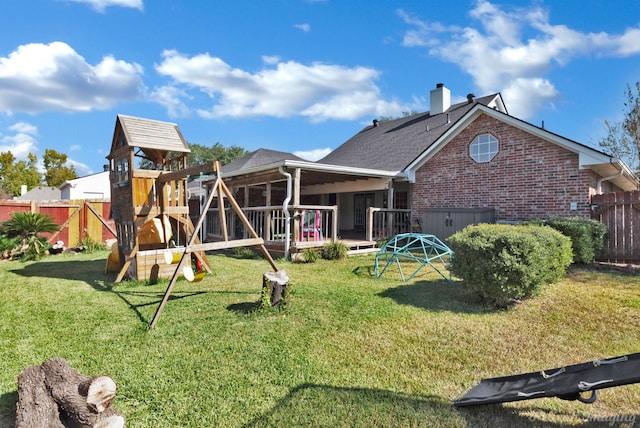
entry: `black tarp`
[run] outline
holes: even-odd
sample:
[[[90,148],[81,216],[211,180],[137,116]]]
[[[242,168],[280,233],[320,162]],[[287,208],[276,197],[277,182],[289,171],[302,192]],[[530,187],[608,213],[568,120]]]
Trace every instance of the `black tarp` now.
[[[547,397],[555,397],[571,400],[579,399],[584,402],[593,402],[581,394],[591,391],[640,382],[640,352],[623,356],[589,362],[546,370],[509,376],[482,379],[479,384],[468,391],[460,398],[453,399],[453,404],[457,407],[507,402]]]

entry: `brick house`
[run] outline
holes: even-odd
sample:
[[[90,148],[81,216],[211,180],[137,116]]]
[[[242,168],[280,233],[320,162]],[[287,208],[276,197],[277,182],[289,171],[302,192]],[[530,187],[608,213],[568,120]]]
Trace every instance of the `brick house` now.
[[[377,237],[412,230],[435,234],[444,239],[467,224],[481,222],[512,222],[554,216],[591,216],[590,196],[598,193],[638,189],[638,179],[624,163],[600,151],[509,115],[500,93],[477,98],[470,93],[465,101],[451,105],[450,90],[439,83],[430,93],[431,111],[388,121],[374,121],[318,162],[308,162],[279,152],[276,159],[265,150],[263,163],[258,152],[251,154],[251,166],[242,161],[223,166],[223,178],[246,209],[258,211],[269,206],[255,221],[265,234],[265,239],[273,238],[273,219],[287,218],[287,210],[294,224],[289,237],[295,251],[301,241],[304,213],[316,210],[321,216],[322,240],[348,237],[372,241]]]

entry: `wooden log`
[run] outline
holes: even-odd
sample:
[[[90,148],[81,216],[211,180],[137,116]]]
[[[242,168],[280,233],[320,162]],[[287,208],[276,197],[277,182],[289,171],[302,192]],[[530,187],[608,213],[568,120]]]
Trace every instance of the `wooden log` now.
[[[124,419],[110,404],[115,397],[116,386],[112,379],[106,380],[107,376],[100,376],[96,378],[91,378],[77,372],[62,358],[56,357],[44,362],[41,366],[45,376],[45,382],[52,397],[58,404],[61,414],[66,420],[69,426],[81,428],[91,428],[114,416],[120,416],[121,420],[124,427]],[[118,423],[118,417],[111,421]],[[112,424],[105,427],[117,426]]]
[[[45,384],[45,378],[44,373],[40,366],[29,366],[24,369],[18,378],[18,400],[16,408],[16,428],[48,427],[53,428],[65,428],[60,420],[60,416],[57,404],[48,391]]]
[[[289,279],[285,271],[280,270],[276,272],[268,272],[263,275],[263,280],[262,297],[261,301],[263,307],[267,306],[267,302],[274,308],[279,308],[288,304],[289,290],[287,289],[289,284]]]

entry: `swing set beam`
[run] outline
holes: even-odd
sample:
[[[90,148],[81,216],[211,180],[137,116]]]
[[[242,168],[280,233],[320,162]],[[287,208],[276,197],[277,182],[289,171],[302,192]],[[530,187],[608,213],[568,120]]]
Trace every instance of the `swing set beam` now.
[[[153,330],[169,298],[185,260],[185,256],[194,252],[224,249],[247,246],[259,246],[263,254],[275,272],[279,270],[264,244],[264,240],[255,231],[231,192],[221,178],[219,161],[215,161],[212,165],[200,166],[163,174],[157,179],[161,182],[173,180],[195,174],[214,172],[217,178],[211,190],[205,206],[201,211],[198,221],[187,245],[186,245],[162,299],[148,328]],[[229,240],[226,231],[226,221],[223,208],[220,212],[224,235],[224,241],[198,244],[194,244],[215,195],[218,195],[218,204],[224,207],[223,194],[233,210],[240,219],[251,236],[249,239]]]

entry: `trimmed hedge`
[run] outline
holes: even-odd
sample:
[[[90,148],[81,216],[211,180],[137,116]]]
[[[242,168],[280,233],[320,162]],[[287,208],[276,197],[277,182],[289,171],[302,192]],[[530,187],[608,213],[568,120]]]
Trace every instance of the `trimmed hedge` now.
[[[593,262],[597,256],[601,254],[604,248],[608,231],[607,227],[600,221],[578,217],[555,217],[542,221],[542,223],[551,227],[568,237],[572,240],[573,260],[574,263],[583,263],[588,264]]]
[[[562,278],[572,261],[571,240],[551,227],[528,225],[517,225],[480,224],[476,226],[469,226],[450,237],[448,241],[454,253],[451,263],[451,272],[464,281],[465,286],[477,293],[484,301],[498,307],[505,306],[516,300],[527,298],[538,293],[542,285],[554,282]]]

